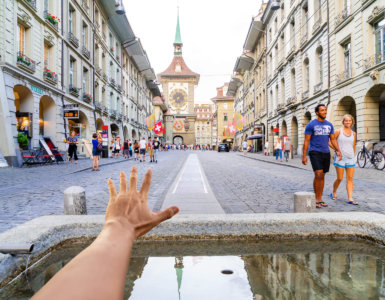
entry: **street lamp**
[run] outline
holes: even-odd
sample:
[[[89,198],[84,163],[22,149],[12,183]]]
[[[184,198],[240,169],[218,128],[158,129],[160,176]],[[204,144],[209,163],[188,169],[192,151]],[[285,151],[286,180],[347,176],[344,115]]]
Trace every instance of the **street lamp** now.
[[[120,15],[125,14],[125,12],[122,2],[122,0],[117,0],[119,1],[115,1],[115,9],[117,14]]]

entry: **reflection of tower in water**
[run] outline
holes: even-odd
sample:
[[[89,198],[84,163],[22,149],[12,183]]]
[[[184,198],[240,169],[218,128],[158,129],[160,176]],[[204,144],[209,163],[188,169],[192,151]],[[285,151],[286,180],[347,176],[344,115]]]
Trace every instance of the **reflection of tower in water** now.
[[[181,299],[180,295],[181,281],[182,283],[183,269],[184,268],[183,261],[183,257],[175,257],[175,263],[174,267],[176,271],[178,287],[178,293],[179,299]]]

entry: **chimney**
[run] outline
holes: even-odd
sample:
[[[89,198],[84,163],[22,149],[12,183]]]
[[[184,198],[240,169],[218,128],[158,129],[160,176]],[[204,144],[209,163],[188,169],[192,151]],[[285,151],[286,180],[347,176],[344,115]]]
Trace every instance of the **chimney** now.
[[[221,87],[219,88],[217,88],[217,97],[223,97],[223,88]]]

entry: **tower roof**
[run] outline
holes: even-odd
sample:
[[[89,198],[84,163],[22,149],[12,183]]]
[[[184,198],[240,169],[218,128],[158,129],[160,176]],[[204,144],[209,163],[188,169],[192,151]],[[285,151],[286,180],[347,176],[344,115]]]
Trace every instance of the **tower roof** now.
[[[200,75],[199,74],[192,71],[189,68],[186,64],[182,56],[174,56],[173,60],[169,66],[166,70],[159,74],[159,76],[166,77],[175,77],[173,76],[182,77],[195,77],[199,80]]]
[[[179,9],[178,7],[177,23],[175,37],[174,44],[183,44],[182,42],[180,30],[179,15]]]

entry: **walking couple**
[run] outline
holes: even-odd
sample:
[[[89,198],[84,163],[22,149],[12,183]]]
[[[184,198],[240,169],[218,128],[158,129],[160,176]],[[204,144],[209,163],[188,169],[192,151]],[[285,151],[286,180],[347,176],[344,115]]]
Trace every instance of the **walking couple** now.
[[[327,207],[326,203],[322,201],[325,174],[329,171],[331,158],[329,146],[335,151],[334,164],[336,168],[337,178],[334,183],[333,188],[333,192],[328,196],[333,200],[337,200],[337,190],[343,178],[344,170],[346,170],[346,175],[348,200],[347,204],[358,205],[357,201],[353,201],[353,179],[355,163],[354,158],[356,139],[356,133],[351,129],[354,124],[354,118],[350,115],[345,115],[342,119],[342,128],[335,131],[333,125],[326,120],[327,108],[323,103],[316,106],[315,111],[317,118],[309,123],[305,129],[305,139],[303,147],[303,153],[302,162],[305,166],[308,162],[307,155],[307,151],[309,148],[309,155],[313,170],[315,175],[313,184],[316,200],[316,208]]]

